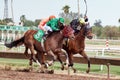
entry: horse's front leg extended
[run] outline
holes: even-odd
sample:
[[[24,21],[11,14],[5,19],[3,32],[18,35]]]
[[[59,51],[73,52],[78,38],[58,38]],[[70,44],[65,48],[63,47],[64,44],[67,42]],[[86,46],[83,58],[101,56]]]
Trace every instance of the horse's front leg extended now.
[[[43,52],[37,52],[36,56],[37,60],[36,62],[37,62],[40,67],[41,72],[45,72],[45,68],[48,68],[48,66],[45,62],[45,56]]]
[[[73,62],[73,54],[72,53],[68,53],[69,62],[68,69],[70,66],[73,70],[75,74],[76,73],[76,69],[72,66],[74,65]]]
[[[54,54],[51,50],[46,53],[51,56],[52,56],[52,60],[48,62],[49,67],[50,66],[55,62],[57,58],[55,54]]]
[[[86,54],[84,50],[81,54],[86,60],[87,58],[88,64],[88,70],[87,68],[86,73],[89,73],[90,69],[90,59]]]
[[[63,49],[60,50],[64,53],[66,59],[64,65],[66,65],[66,69],[67,69],[69,64],[68,53]]]
[[[61,66],[61,70],[64,70],[64,64],[61,59],[60,56],[60,54],[57,54],[57,58],[61,64],[62,68]]]
[[[64,54],[66,58],[66,64],[68,64],[68,55],[66,51],[60,48],[56,48],[58,49],[55,49],[55,53],[57,56],[57,58],[61,64],[62,67],[61,68],[63,71],[65,67],[64,68],[64,64],[61,58],[60,59],[60,55],[64,53]]]

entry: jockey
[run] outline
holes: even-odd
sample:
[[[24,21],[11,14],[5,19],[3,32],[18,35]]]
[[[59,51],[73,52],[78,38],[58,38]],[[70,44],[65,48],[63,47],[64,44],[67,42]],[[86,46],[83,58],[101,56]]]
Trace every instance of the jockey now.
[[[46,23],[50,20],[57,17],[53,16],[55,15],[51,15],[50,17],[49,15],[49,18],[44,19],[39,23],[38,28],[44,31],[46,31],[45,27],[44,27]]]
[[[64,19],[62,18],[54,18],[50,20],[46,23],[46,27],[47,26],[51,28],[46,30],[52,32],[53,31],[57,31],[64,28],[63,24],[64,26]]]
[[[77,28],[80,24],[80,23],[79,19],[75,19],[71,21],[70,24],[70,25],[74,30],[76,33],[78,31]]]
[[[88,19],[87,17],[87,19],[83,18],[79,18],[81,19],[75,19],[70,22],[70,25],[74,30],[76,34],[80,29],[80,26],[84,24],[85,24]]]
[[[50,32],[59,30],[64,28],[64,19],[62,18],[55,18],[55,16],[51,15],[53,16],[51,16],[47,19],[42,20],[39,25],[38,27],[41,29],[39,30],[38,31],[34,36],[35,39],[39,41],[43,40],[42,39],[42,38],[46,38],[46,34],[48,34]]]
[[[38,31],[34,36],[35,39],[39,41],[41,41],[43,37],[43,35],[44,37],[46,33],[47,35],[47,29],[51,29],[50,28],[46,26],[46,23],[50,20],[56,17],[54,15],[50,15],[52,16],[49,16],[49,18],[44,19],[39,23],[38,28],[41,30],[38,30]]]

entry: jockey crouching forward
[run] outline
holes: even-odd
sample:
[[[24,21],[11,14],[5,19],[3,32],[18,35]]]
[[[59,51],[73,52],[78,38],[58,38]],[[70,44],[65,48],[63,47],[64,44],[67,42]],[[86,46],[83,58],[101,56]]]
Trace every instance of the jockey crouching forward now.
[[[55,15],[51,15],[50,17],[49,15],[49,18],[44,19],[39,23],[38,27],[41,31],[42,30],[46,32],[47,30],[46,31],[47,27],[46,29],[46,23],[52,19],[57,17],[53,16]]]
[[[47,35],[45,34],[47,34],[53,31],[57,31],[63,29],[64,27],[64,19],[62,18],[52,18],[54,19],[50,19],[47,23],[46,21],[46,25],[45,23],[44,26],[40,27],[40,29],[34,36],[35,39],[39,41],[43,40],[41,39],[43,38]],[[44,37],[43,37],[43,36],[44,36]]]
[[[49,16],[48,18],[41,20],[41,21],[38,26],[38,30],[39,29],[35,35],[34,33],[34,37],[37,41],[41,42],[41,41],[43,37],[46,33],[47,32],[46,27],[46,23],[50,20],[56,17],[53,15]]]
[[[75,19],[70,22],[70,26],[74,29],[75,33],[78,33],[82,25],[87,24],[88,23],[88,19],[86,15],[84,18],[76,19]]]
[[[46,28],[50,27],[49,28],[51,29],[47,29],[47,31],[48,32],[56,31],[60,30],[64,28],[64,19],[62,18],[55,18],[53,19],[52,19],[46,23],[46,27],[47,26]]]
[[[72,27],[76,34],[78,31],[77,27],[80,25],[79,19],[75,19],[70,22],[70,26]]]
[[[60,30],[64,28],[64,19],[62,18],[54,18],[50,20],[46,23],[45,28],[46,32],[43,38],[45,39],[46,35],[54,31],[56,31]]]
[[[75,19],[73,19],[70,23],[70,25],[74,31],[75,35],[76,34],[80,31],[81,27],[82,26],[86,24],[89,24],[87,16],[83,17],[85,18]],[[64,44],[65,46],[69,46],[67,44],[68,38],[65,38],[64,41],[63,45]]]

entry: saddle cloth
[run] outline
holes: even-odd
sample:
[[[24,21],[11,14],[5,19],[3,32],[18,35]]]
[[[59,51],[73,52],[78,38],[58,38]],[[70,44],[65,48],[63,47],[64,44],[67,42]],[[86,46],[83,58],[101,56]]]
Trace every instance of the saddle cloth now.
[[[36,34],[34,34],[34,39],[35,39],[40,42],[41,42],[42,38],[43,38],[44,32],[43,30],[38,30]]]

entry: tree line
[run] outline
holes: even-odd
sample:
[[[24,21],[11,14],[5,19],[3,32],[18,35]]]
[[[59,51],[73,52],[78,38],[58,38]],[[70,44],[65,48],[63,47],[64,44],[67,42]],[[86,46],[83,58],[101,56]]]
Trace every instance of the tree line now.
[[[92,27],[92,32],[97,36],[95,37],[102,39],[100,38],[114,39],[120,39],[120,26],[113,26],[109,25],[103,26],[101,25],[102,21],[100,20],[96,20],[93,26]]]

